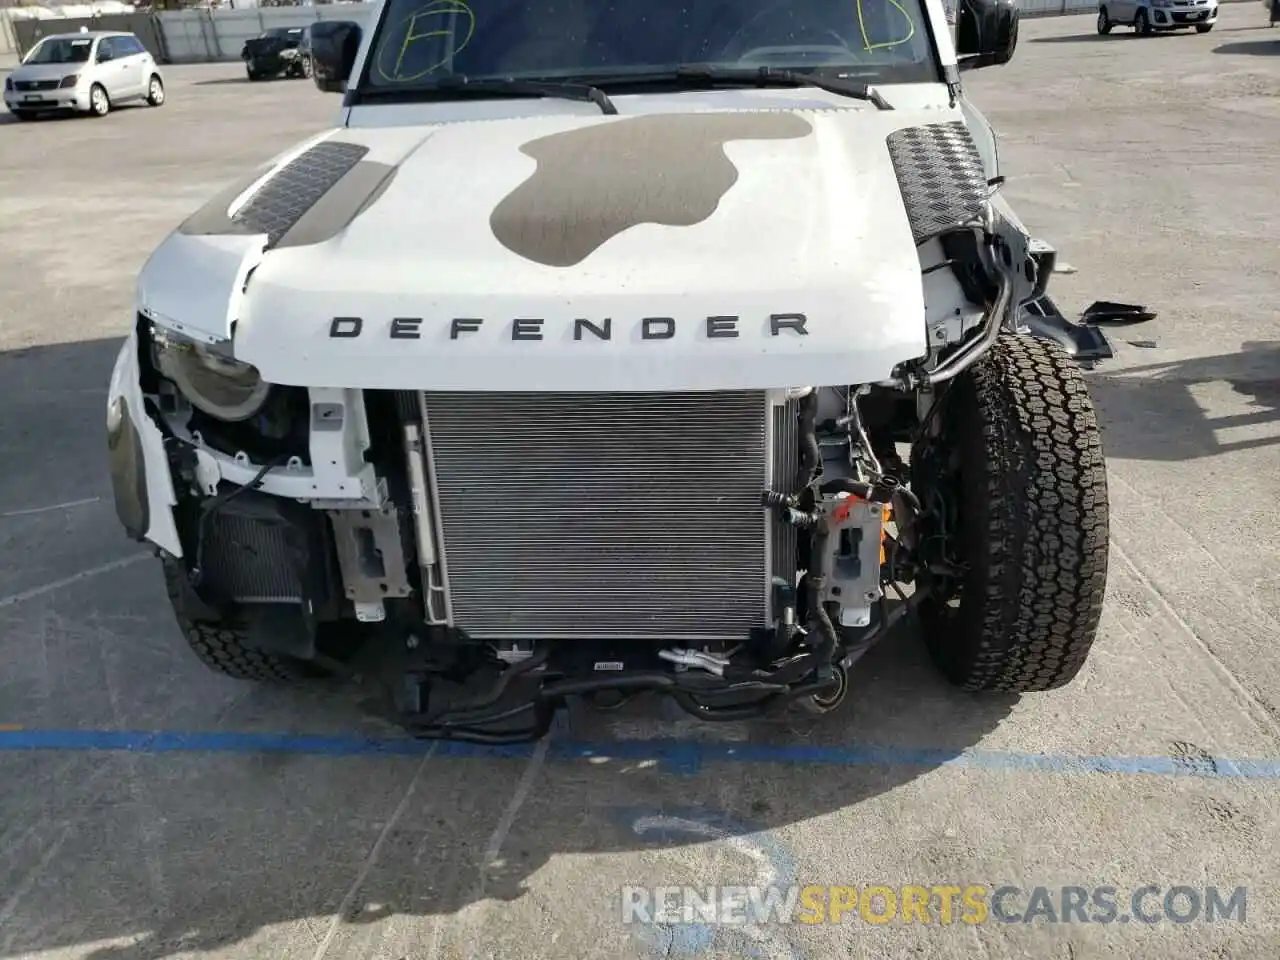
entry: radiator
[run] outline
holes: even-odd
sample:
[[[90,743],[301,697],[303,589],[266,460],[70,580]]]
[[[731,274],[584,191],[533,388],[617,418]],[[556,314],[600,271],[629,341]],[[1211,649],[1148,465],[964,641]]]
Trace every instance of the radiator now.
[[[794,475],[797,452],[794,404],[774,408],[764,392],[652,394],[428,393],[422,395],[429,476],[435,495],[442,561],[454,625],[480,640],[607,639],[691,642],[739,641],[770,622],[771,578],[795,578],[793,535],[772,521],[760,505],[761,492],[777,480],[786,489]]]

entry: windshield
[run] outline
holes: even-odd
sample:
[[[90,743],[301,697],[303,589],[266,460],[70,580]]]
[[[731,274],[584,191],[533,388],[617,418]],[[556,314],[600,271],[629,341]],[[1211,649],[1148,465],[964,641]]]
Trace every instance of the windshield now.
[[[47,38],[29,52],[23,64],[61,64],[84,63],[88,61],[93,38]]]
[[[456,73],[475,79],[501,77],[551,79],[621,77],[629,73],[650,74],[691,63],[740,68],[768,67],[809,71],[877,83],[938,81],[940,77],[921,0],[567,0],[387,0],[359,86],[361,90],[424,87]]]

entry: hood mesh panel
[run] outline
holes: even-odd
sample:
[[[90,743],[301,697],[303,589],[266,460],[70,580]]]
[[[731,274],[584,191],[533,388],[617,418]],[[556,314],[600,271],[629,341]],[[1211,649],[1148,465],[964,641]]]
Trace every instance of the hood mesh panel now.
[[[989,191],[982,158],[964,122],[946,122],[904,128],[891,134],[886,141],[912,231],[917,243],[972,222],[981,216]]]
[[[268,234],[268,246],[273,246],[346,174],[368,153],[368,147],[345,142],[326,141],[316,145],[286,164],[257,191],[237,212],[231,219],[255,232]]]

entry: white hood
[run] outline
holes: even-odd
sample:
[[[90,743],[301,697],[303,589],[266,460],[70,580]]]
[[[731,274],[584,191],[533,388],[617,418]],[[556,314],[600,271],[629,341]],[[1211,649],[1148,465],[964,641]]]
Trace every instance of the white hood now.
[[[235,353],[271,382],[330,387],[457,390],[645,390],[748,389],[885,380],[897,364],[927,353],[920,259],[886,138],[901,127],[960,120],[959,110],[881,111],[859,102],[848,107],[626,117],[547,116],[396,128],[338,129],[322,137],[336,159],[345,149],[365,173],[360,209],[332,210],[328,228],[316,213],[269,237],[262,216],[223,234],[208,226],[176,232],[154,256],[138,284],[141,298],[156,314],[218,336],[235,320]],[[225,217],[230,197],[223,195],[204,219]],[[245,193],[229,210],[245,210],[257,194]],[[202,280],[177,282],[194,267]],[[697,127],[711,122],[719,131],[705,136]],[[258,181],[265,191],[277,174]]]

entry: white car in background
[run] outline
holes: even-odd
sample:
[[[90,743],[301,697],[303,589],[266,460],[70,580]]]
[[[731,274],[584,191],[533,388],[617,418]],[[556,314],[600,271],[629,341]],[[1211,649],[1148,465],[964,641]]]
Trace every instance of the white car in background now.
[[[1101,35],[1109,34],[1114,25],[1131,26],[1135,32],[1143,35],[1193,27],[1199,33],[1209,33],[1218,19],[1219,0],[1102,0],[1099,6],[1096,31]]]
[[[5,80],[3,94],[6,108],[19,119],[31,119],[45,112],[77,112],[103,117],[116,105],[132,101],[144,101],[153,106],[160,106],[165,100],[164,82],[159,66],[135,34],[121,31],[87,31],[46,36],[26,54],[21,63]]]

